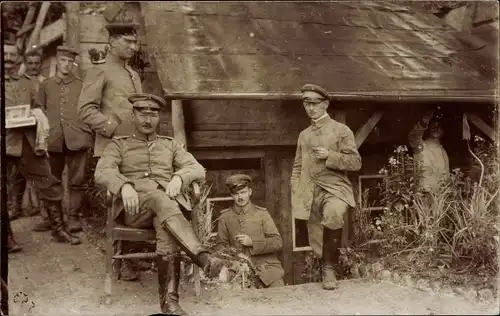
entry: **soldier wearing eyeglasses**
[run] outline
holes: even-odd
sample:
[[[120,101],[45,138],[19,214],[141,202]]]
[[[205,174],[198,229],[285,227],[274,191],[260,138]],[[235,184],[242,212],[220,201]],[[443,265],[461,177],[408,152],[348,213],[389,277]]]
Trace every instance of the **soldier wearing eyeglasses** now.
[[[338,283],[335,273],[334,266],[339,262],[342,232],[345,221],[345,216],[349,208],[355,206],[355,202],[352,185],[347,176],[347,171],[358,171],[361,167],[362,162],[355,143],[353,132],[345,125],[332,119],[327,112],[330,101],[329,93],[322,87],[312,84],[305,84],[301,90],[304,109],[311,120],[311,125],[300,133],[291,178],[293,217],[300,220],[307,220],[309,243],[318,257],[322,257],[322,287],[327,290],[332,290],[338,288]]]
[[[105,60],[100,61],[85,74],[78,103],[78,117],[95,132],[94,157],[98,159],[106,146],[110,143],[113,137],[134,134],[134,128],[131,115],[132,105],[127,98],[134,93],[142,93],[141,80],[137,72],[132,69],[127,63],[134,55],[138,49],[137,31],[139,24],[116,22],[105,25],[109,35],[109,50]],[[139,276],[134,270],[129,260],[123,260],[120,273],[120,279],[128,281],[137,280]],[[127,251],[126,243],[124,243],[125,251]]]

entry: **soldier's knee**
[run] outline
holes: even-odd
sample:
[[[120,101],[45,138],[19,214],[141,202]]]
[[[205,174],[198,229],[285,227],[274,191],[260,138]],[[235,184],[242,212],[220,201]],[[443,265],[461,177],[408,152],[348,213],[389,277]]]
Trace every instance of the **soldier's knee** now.
[[[167,194],[164,192],[160,190],[156,190],[152,192],[151,191],[150,198],[153,203],[153,207],[155,207],[157,211],[165,210],[166,209],[170,209],[174,211],[177,210],[180,212],[179,208],[176,201],[169,198]]]

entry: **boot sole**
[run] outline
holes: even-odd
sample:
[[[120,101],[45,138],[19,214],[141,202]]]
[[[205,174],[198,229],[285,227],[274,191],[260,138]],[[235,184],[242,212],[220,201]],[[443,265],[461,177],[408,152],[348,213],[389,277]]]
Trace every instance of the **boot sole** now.
[[[81,244],[81,241],[80,241],[76,243],[72,243],[68,241],[63,241],[55,239],[51,240],[54,242],[68,244],[73,245],[77,245]]]
[[[50,229],[33,229],[34,232],[46,232],[50,231]]]

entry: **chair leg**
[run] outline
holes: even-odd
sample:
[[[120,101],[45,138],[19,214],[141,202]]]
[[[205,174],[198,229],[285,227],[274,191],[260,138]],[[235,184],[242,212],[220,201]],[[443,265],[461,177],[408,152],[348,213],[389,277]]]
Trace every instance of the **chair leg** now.
[[[112,259],[112,272],[113,280],[119,280],[120,276],[122,261],[121,259]],[[123,246],[122,241],[119,240],[114,242],[113,247],[113,253],[116,255],[121,255],[123,252]]]
[[[105,299],[106,299],[105,303],[109,305],[110,303],[111,305],[112,288],[113,278],[113,262],[114,248],[113,246],[114,242],[112,236],[108,233],[106,244],[106,266],[105,289]]]

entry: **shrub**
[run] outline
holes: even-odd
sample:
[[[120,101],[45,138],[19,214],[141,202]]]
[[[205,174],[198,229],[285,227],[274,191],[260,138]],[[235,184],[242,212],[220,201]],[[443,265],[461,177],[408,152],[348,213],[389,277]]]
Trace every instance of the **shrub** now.
[[[413,160],[404,146],[399,146],[395,151],[395,155],[389,158],[389,164],[379,171],[387,176],[382,188],[386,210],[372,222],[360,206],[354,213],[355,225],[354,243],[357,249],[381,257],[393,258],[403,256],[412,262],[419,263],[411,268],[439,267],[453,269],[471,273],[480,268],[484,268],[492,275],[497,273],[498,226],[496,225],[498,216],[498,159],[494,153],[493,145],[476,136],[471,154],[474,159],[472,172],[466,175],[460,169],[455,169],[441,182],[438,191],[423,196],[416,190],[419,176],[414,169]],[[366,191],[362,200],[366,203]]]

